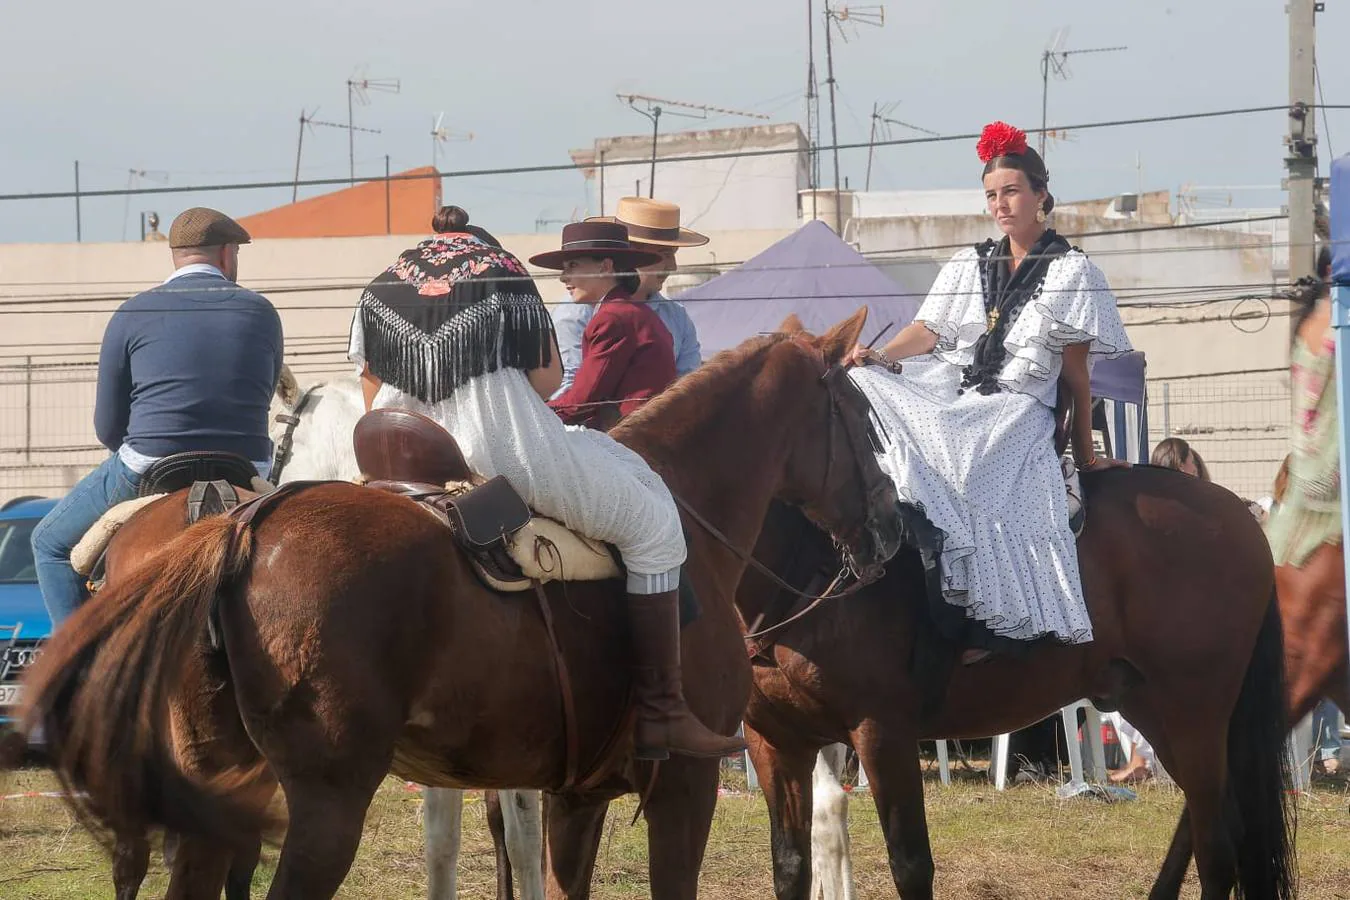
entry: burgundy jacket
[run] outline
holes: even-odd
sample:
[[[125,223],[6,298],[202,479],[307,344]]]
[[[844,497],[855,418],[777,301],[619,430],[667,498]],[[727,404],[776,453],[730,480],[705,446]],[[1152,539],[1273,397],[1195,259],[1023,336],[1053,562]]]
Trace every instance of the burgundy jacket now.
[[[615,289],[598,305],[582,336],[582,360],[570,389],[548,402],[566,423],[576,425],[591,425],[614,420],[613,404],[588,406],[607,401],[618,401],[618,414],[624,416],[639,408],[645,400],[658,394],[671,384],[677,376],[672,335],[657,314],[645,303],[632,301],[628,295]]]

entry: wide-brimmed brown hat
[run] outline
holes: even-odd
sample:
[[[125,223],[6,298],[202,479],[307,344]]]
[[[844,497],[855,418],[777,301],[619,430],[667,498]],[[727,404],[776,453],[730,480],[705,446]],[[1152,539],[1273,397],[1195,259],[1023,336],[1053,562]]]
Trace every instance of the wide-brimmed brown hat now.
[[[661,258],[660,254],[634,248],[630,242],[627,228],[621,223],[591,220],[565,225],[562,232],[562,245],[560,249],[539,254],[530,258],[529,263],[546,269],[561,270],[568,260],[579,258],[605,258],[613,260],[617,271],[630,271],[659,262]]]
[[[233,244],[238,245],[251,243],[251,236],[239,223],[223,213],[209,208],[195,207],[184,211],[176,217],[169,231],[169,245],[171,249],[222,246]]]
[[[611,217],[594,217],[586,221],[616,221],[626,226],[632,243],[676,248],[701,246],[709,242],[709,237],[681,226],[680,206],[670,202],[638,197],[624,197],[619,200],[615,215]]]

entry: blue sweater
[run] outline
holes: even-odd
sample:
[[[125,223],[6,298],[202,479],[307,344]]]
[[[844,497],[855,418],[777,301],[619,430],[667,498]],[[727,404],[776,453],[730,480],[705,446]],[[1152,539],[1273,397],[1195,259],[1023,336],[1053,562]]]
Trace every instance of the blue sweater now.
[[[138,453],[157,458],[185,451],[212,450],[235,453],[257,462],[271,457],[267,413],[282,366],[283,342],[280,317],[267,299],[214,274],[192,272],[130,299],[114,313],[104,334],[100,354],[95,419],[96,433],[101,443],[115,453],[123,443]]]

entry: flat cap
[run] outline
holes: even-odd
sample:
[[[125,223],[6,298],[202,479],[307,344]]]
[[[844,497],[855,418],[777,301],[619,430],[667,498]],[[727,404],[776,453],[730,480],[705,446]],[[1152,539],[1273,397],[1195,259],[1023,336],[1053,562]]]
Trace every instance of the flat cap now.
[[[223,213],[209,208],[196,207],[183,211],[173,222],[169,232],[169,245],[171,249],[219,246],[251,243],[251,237],[241,225]]]

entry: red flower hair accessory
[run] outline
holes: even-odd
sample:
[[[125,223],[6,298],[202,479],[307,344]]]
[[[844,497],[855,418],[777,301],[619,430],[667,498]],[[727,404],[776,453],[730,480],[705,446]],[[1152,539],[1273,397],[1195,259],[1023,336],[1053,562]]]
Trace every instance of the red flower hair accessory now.
[[[977,152],[981,161],[987,163],[993,158],[1012,155],[1023,155],[1028,148],[1026,135],[1022,130],[1001,121],[996,121],[985,126],[977,145]]]

